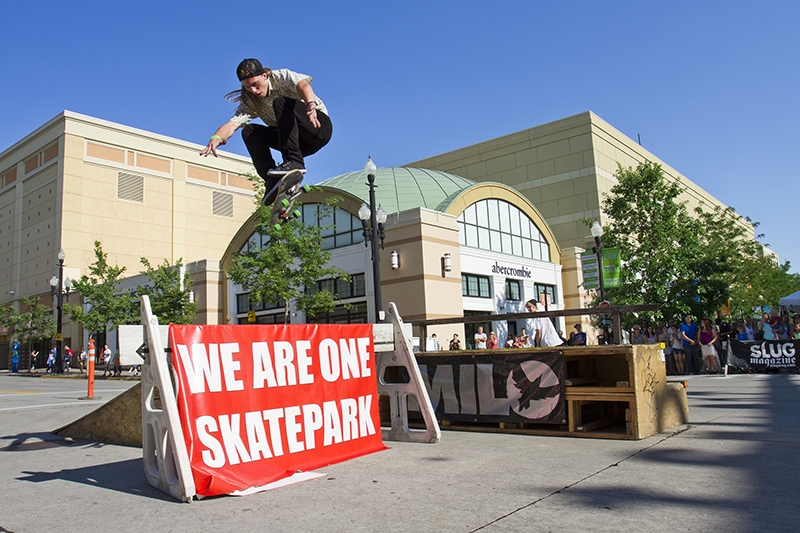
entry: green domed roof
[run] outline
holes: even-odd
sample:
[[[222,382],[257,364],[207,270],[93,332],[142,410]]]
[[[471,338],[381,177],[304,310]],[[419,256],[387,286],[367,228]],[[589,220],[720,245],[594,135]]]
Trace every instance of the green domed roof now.
[[[378,169],[375,175],[375,187],[376,201],[388,213],[400,212],[417,207],[423,207],[436,210],[444,210],[449,203],[448,199],[456,196],[462,191],[476,185],[474,181],[448,173],[429,169],[402,167],[387,167]],[[339,189],[361,199],[369,204],[369,189],[366,173],[362,170],[330,178],[318,184],[327,188]]]

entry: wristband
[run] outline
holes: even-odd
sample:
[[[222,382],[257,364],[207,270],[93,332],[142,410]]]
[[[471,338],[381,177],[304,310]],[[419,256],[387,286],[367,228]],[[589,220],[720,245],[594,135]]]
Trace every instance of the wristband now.
[[[209,140],[217,140],[222,141],[222,140],[220,136],[215,134],[216,135],[212,135]]]
[[[317,106],[317,105],[315,101],[311,101],[307,103],[307,108],[308,108],[313,105],[315,109]]]

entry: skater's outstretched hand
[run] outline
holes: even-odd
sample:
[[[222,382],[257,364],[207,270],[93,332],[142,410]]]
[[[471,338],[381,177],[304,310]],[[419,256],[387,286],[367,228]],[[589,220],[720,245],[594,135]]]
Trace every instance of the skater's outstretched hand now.
[[[220,146],[226,144],[227,139],[231,137],[240,125],[232,121],[229,121],[218,128],[214,135],[211,136],[206,147],[200,152],[200,155],[205,156],[212,154],[217,157],[216,149]]]
[[[200,153],[200,155],[205,156],[212,154],[216,157],[218,157],[216,152],[216,148],[225,143],[216,136],[210,139],[207,145]]]

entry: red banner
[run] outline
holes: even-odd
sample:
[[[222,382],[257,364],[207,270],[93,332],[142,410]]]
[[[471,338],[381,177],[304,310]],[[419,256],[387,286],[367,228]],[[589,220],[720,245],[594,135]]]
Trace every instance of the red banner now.
[[[308,325],[189,326],[170,325],[170,341],[173,362],[178,381],[177,392],[180,415],[198,496],[212,496],[264,485],[289,476],[298,471],[307,471],[384,449],[381,436],[372,328],[370,324],[348,325]]]

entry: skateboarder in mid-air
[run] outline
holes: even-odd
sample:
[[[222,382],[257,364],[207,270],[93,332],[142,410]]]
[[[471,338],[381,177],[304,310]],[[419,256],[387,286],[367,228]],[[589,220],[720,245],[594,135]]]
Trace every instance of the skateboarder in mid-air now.
[[[274,202],[278,194],[278,185],[284,176],[295,170],[305,173],[304,157],[315,153],[328,143],[332,134],[332,124],[324,104],[314,93],[311,87],[311,77],[285,69],[273,70],[266,68],[256,59],[245,59],[237,66],[237,75],[242,84],[242,88],[227,94],[226,98],[239,104],[232,119],[218,128],[200,154],[204,156],[212,154],[216,157],[216,148],[225,143],[239,128],[243,127],[242,136],[257,172],[265,182],[266,190],[262,203],[268,205]],[[281,151],[283,161],[280,165],[276,164],[270,149]],[[266,125],[248,123],[255,118],[260,118]]]

